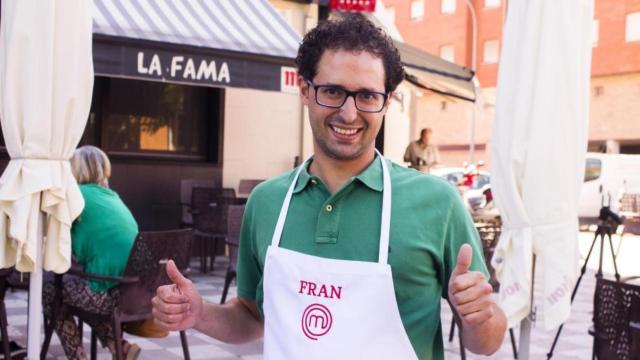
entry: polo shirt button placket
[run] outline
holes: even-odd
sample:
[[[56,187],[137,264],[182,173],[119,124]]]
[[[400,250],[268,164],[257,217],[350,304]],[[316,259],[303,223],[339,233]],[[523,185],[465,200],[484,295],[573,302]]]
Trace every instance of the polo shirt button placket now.
[[[325,209],[327,212],[331,212],[333,210],[333,206],[331,204],[327,204],[329,205],[326,205]]]

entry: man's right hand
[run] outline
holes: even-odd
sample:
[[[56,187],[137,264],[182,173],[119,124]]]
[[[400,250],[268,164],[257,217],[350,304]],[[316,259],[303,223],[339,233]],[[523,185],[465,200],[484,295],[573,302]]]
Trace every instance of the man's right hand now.
[[[169,278],[174,284],[157,287],[156,296],[152,299],[154,322],[169,331],[179,331],[189,329],[195,326],[198,321],[201,317],[203,302],[201,296],[191,281],[182,275],[176,266],[173,260],[169,260],[166,265],[166,271]]]

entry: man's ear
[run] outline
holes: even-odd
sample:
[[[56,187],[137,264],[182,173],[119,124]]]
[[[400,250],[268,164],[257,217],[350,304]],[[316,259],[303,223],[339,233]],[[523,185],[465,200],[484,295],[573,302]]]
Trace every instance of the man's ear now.
[[[386,112],[393,99],[397,92],[393,91],[388,94],[388,95],[384,105],[383,112],[384,113],[386,114]]]
[[[309,85],[307,81],[300,75],[298,77],[298,84],[300,96],[301,100],[304,105],[308,105],[309,103]]]

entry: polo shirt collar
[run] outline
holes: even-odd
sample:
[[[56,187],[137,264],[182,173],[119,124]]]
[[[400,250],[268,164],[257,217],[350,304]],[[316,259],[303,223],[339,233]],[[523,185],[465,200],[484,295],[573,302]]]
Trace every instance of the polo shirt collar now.
[[[310,161],[305,164],[304,163],[304,168],[300,173],[298,180],[293,192],[295,194],[300,192],[304,189],[306,188],[306,187],[313,177],[308,171],[311,161]]]
[[[354,178],[358,180],[366,186],[375,191],[381,192],[383,189],[383,182],[382,169],[377,154],[376,156],[370,165],[363,171]],[[297,183],[294,189],[293,193],[298,193],[305,189],[311,180],[317,177],[310,174],[308,170],[311,163],[311,161],[306,164],[304,169],[300,173]]]
[[[383,181],[382,168],[379,160],[377,154],[373,162],[362,172],[358,175],[355,178],[371,189],[375,191],[381,192],[383,189]],[[385,161],[384,158],[381,160]]]

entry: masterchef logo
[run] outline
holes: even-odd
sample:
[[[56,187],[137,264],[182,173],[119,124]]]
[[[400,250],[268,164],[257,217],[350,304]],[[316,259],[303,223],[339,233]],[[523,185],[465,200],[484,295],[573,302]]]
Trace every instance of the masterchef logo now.
[[[308,306],[304,311],[302,317],[302,331],[306,337],[312,340],[318,340],[318,338],[328,333],[331,328],[333,319],[331,313],[327,307],[321,304],[314,303]]]
[[[301,325],[303,333],[306,337],[312,340],[318,340],[318,338],[327,334],[331,329],[333,322],[331,311],[324,305],[317,303],[313,303],[304,309],[301,320]],[[307,296],[322,297],[330,299],[340,300],[342,295],[342,286],[337,286],[330,284],[319,284],[310,281],[300,280],[298,295],[299,294]]]

